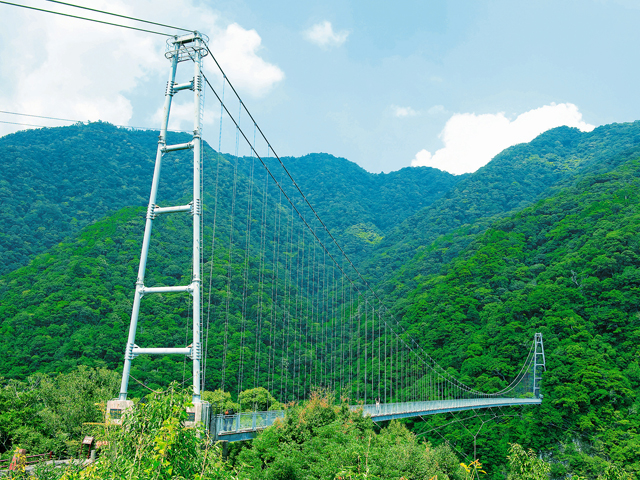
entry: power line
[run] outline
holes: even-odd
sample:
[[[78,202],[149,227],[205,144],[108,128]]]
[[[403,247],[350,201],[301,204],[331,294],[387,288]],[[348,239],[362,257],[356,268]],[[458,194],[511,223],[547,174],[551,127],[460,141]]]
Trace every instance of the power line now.
[[[0,111],[0,114],[5,114],[38,118],[69,122],[80,123],[88,123],[85,121],[74,119],[68,119],[30,114],[14,112],[4,111]],[[117,127],[134,129],[139,130],[145,130],[158,131],[158,129],[154,127],[141,127],[117,124],[111,124]],[[57,128],[57,126],[52,126],[36,125],[21,123],[1,121],[1,123],[13,124],[20,125],[41,127],[50,128]],[[177,133],[190,133],[190,130],[168,130],[166,131]]]
[[[78,5],[68,3],[57,0],[46,0],[50,2],[72,7],[91,11],[108,15],[114,16],[148,24],[165,27],[188,32],[192,32],[193,30],[186,29],[179,27],[164,24],[150,21],[134,17],[127,16],[110,12],[105,11]]]
[[[46,128],[50,128],[50,127],[42,125],[29,124],[23,123],[14,122],[0,121],[0,123],[7,124],[17,125],[26,126],[39,127]]]
[[[18,4],[13,3],[2,0],[0,0],[0,4],[4,4],[37,11],[83,20],[107,25],[114,26],[137,31],[170,37],[173,37],[174,35],[140,28],[94,19],[59,12]]]
[[[36,115],[5,111],[0,111],[0,113],[14,115],[31,117],[38,118],[54,120],[63,121],[74,122],[78,122],[79,120],[66,119],[53,117]]]

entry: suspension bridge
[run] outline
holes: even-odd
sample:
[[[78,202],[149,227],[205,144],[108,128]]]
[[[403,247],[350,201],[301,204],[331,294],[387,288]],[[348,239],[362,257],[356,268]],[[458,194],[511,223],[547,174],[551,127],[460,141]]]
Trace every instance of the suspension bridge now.
[[[129,381],[136,356],[171,355],[192,362],[193,406],[190,410],[190,422],[203,421],[215,438],[231,441],[245,440],[284,416],[284,404],[305,400],[318,388],[332,391],[355,410],[380,421],[448,412],[506,406],[541,404],[540,382],[545,363],[542,335],[536,332],[521,368],[514,367],[513,381],[497,392],[481,392],[459,381],[427,354],[402,325],[356,267],[288,171],[213,55],[203,34],[192,32],[167,39],[166,57],[170,65],[136,284],[119,397],[108,403],[108,412],[113,420],[133,404],[128,398]],[[151,241],[154,225],[170,215],[191,216],[190,261],[184,271],[187,282],[146,285],[148,259],[155,244]],[[142,347],[135,344],[139,325],[156,321],[152,309],[144,309],[144,297],[182,295],[188,301],[188,339],[184,345],[166,344],[170,339],[157,338]],[[162,199],[162,162],[182,154],[181,168],[193,168],[193,185],[190,201],[177,205]],[[253,405],[252,411],[225,415],[202,398],[207,387],[236,394],[261,387],[269,391],[265,405]],[[189,96],[193,103],[193,134],[189,140],[172,144],[168,127],[173,99],[179,95]],[[217,152],[203,143],[203,122],[205,95],[213,95],[218,127],[211,137],[217,138]],[[222,155],[223,141],[234,155]],[[523,358],[527,346],[519,346]]]

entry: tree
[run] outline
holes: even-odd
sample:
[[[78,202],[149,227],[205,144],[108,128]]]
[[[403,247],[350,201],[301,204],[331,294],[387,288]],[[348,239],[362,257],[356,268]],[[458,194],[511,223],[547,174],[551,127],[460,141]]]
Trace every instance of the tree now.
[[[108,425],[97,428],[96,437],[107,441],[99,452],[99,458],[94,464],[79,472],[73,468],[65,471],[62,480],[113,480],[125,478],[132,480],[159,480],[188,479],[239,480],[233,468],[223,460],[220,447],[208,441],[201,424],[196,428],[188,428],[184,425],[188,417],[186,408],[191,405],[191,391],[177,389],[175,382],[167,390],[149,395],[145,403],[140,402],[124,412],[122,426]]]
[[[515,443],[510,445],[508,458],[509,464],[509,469],[508,480],[545,480],[549,478],[550,469],[550,465],[542,459],[538,458],[532,449],[526,450],[521,446]]]
[[[232,401],[231,392],[226,392],[220,389],[216,389],[215,391],[203,391],[201,395],[202,400],[210,403],[212,411],[217,414],[223,413],[225,410],[233,408],[234,410],[238,410],[238,404]]]
[[[259,387],[243,391],[239,394],[239,401],[242,411],[258,411],[277,410],[282,408],[282,405],[273,397],[269,391],[262,387]]]

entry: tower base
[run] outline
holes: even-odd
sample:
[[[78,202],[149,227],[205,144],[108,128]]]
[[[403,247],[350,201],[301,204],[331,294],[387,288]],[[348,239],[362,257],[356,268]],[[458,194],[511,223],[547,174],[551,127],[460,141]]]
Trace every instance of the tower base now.
[[[185,427],[190,428],[194,428],[199,422],[203,423],[206,431],[209,432],[210,416],[210,406],[209,402],[198,402],[186,408],[187,418],[185,422]],[[107,402],[106,415],[106,423],[114,425],[122,425],[122,417],[125,411],[134,405],[133,400],[126,400],[112,399]]]
[[[110,424],[121,425],[122,423],[122,417],[125,411],[133,406],[134,402],[131,400],[124,400],[115,399],[107,401],[106,416],[106,423]]]

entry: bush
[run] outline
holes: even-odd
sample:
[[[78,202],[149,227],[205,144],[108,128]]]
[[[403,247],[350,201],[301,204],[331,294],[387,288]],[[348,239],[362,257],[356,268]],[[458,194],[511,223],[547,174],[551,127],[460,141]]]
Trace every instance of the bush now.
[[[239,473],[252,479],[287,480],[306,479],[333,480],[340,478],[428,479],[437,476],[440,480],[465,478],[465,472],[455,455],[445,446],[433,448],[430,444],[420,444],[412,433],[403,425],[393,421],[377,435],[371,417],[363,417],[362,411],[351,411],[346,404],[335,406],[334,396],[327,392],[315,392],[306,403],[288,408],[284,421],[279,421],[272,427],[261,432],[250,447],[242,450],[238,457]]]

